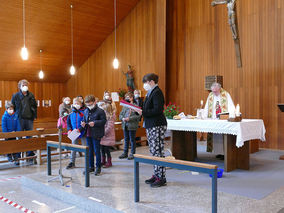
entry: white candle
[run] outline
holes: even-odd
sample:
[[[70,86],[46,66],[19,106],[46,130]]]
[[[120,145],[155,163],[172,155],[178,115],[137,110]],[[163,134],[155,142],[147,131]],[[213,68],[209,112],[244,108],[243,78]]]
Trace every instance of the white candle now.
[[[235,112],[234,111],[230,111],[229,114],[229,118],[235,118]]]
[[[240,115],[240,108],[239,104],[237,104],[236,109],[236,116],[239,117]]]
[[[203,100],[201,100],[201,108],[203,105]]]

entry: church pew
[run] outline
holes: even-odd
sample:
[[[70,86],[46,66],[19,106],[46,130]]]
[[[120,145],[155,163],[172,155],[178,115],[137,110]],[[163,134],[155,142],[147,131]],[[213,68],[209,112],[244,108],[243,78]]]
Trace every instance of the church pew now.
[[[33,158],[37,158],[38,163],[41,164],[42,162],[41,157],[45,156],[41,154],[41,150],[45,150],[46,148],[46,140],[58,140],[58,129],[55,128],[51,129],[38,128],[37,130],[25,131],[12,132],[6,133],[0,133],[0,155],[4,155],[12,153],[25,152],[35,150],[37,150],[37,155],[29,157],[23,157],[18,160],[25,160]],[[63,135],[62,140],[63,141],[69,143],[70,143],[70,140],[66,137],[68,136]],[[18,138],[18,140],[4,140],[11,138]],[[4,161],[0,161],[0,163],[4,163],[9,161],[5,160]]]

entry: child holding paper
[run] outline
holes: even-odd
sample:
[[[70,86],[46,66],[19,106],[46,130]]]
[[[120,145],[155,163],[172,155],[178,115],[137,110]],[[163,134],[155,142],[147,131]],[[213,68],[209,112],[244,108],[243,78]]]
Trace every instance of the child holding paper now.
[[[95,97],[93,95],[89,95],[85,97],[85,104],[87,108],[84,112],[84,118],[82,122],[81,121],[81,126],[80,130],[85,130],[86,132],[87,142],[89,149],[89,161],[90,167],[89,171],[94,171],[94,154],[93,154],[95,151],[96,159],[96,167],[95,174],[96,176],[100,174],[101,172],[101,159],[100,146],[100,142],[103,137],[105,133],[106,115],[104,111],[97,106],[97,102]]]
[[[124,150],[123,154],[119,156],[120,159],[127,158],[129,159],[127,160],[132,160],[136,151],[136,140],[135,142],[136,135],[136,131],[138,128],[139,123],[140,119],[141,116],[132,109],[128,108],[129,107],[124,106],[119,116],[119,118],[122,122],[122,126],[124,133],[124,138],[125,142],[124,145]],[[133,94],[129,92],[125,94],[125,100],[130,103],[133,104]],[[129,140],[131,143],[131,153],[128,157]]]
[[[82,109],[82,103],[78,97],[73,99],[72,112],[68,117],[67,120],[67,126],[68,134],[69,134],[74,130],[79,132],[81,133],[78,138],[72,140],[72,144],[77,144],[79,143],[79,139],[81,139],[82,146],[86,144],[86,139],[84,136],[84,131],[82,131],[80,132],[79,128],[81,127],[81,121],[83,121],[84,116],[84,112]],[[70,162],[66,168],[67,169],[71,169],[75,167],[76,151],[71,151],[71,155]]]

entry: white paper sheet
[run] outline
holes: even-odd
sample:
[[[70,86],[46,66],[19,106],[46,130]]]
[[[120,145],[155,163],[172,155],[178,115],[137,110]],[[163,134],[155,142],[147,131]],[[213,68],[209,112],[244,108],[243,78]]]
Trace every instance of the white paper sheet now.
[[[119,94],[116,92],[112,92],[111,95],[113,101],[115,102],[119,102]]]
[[[75,140],[80,136],[80,132],[77,131],[77,129],[75,129],[70,133],[68,134],[68,138],[73,141]]]

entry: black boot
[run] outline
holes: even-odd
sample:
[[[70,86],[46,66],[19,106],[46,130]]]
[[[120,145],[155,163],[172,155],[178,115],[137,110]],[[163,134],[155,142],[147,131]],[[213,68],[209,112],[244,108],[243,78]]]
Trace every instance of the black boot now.
[[[119,156],[119,159],[123,159],[128,157],[128,154],[124,152],[124,153]]]
[[[89,169],[89,173],[94,172],[94,167],[90,168]],[[85,171],[83,171],[83,175],[85,175]]]
[[[101,172],[101,167],[96,167],[95,174],[95,176],[98,176]]]
[[[150,179],[145,180],[146,185],[147,184],[151,184],[155,182],[156,180],[156,176],[153,175]]]
[[[75,167],[75,164],[71,162],[67,165],[66,169],[71,169]]]
[[[162,187],[160,186],[165,186],[166,184],[166,178],[159,178],[157,177],[154,183],[151,183],[151,187],[153,188]]]

